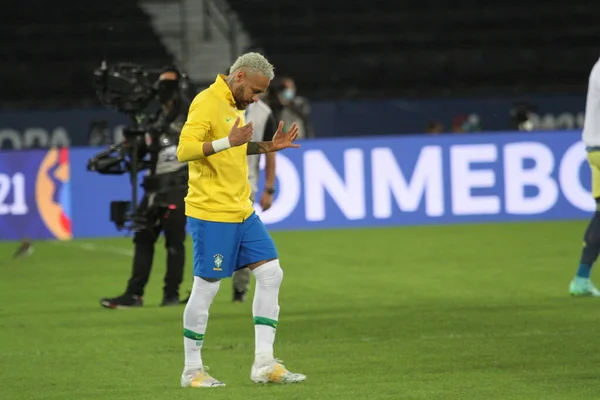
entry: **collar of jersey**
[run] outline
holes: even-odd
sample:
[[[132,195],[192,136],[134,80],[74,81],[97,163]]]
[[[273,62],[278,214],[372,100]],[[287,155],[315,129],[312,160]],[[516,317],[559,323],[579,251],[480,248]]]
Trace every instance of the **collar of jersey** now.
[[[226,76],[222,74],[219,74],[216,79],[214,83],[210,86],[211,90],[215,92],[218,96],[228,101],[231,105],[235,105],[235,101],[232,93],[226,81]]]

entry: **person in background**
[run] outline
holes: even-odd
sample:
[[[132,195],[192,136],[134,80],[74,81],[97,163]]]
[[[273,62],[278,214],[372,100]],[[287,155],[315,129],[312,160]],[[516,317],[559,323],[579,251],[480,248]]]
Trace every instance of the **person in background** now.
[[[467,115],[459,115],[454,117],[452,121],[452,132],[457,134],[466,133],[476,132],[481,131],[481,124],[479,116],[476,114],[472,113]]]
[[[434,122],[429,122],[426,128],[426,133],[431,135],[435,135],[440,134],[444,132],[444,127],[441,123],[437,121],[432,121]]]
[[[274,116],[276,120],[284,121],[284,131],[285,133],[294,122],[299,128],[299,139],[311,139],[316,137],[315,132],[312,124],[310,120],[310,105],[307,99],[297,95],[295,82],[289,77],[275,78],[275,82],[266,95],[266,102],[273,112]]]
[[[107,146],[111,144],[110,131],[106,120],[93,120],[91,123],[89,139],[89,146]]]
[[[522,103],[517,103],[509,112],[510,117],[511,129],[519,131],[532,131],[534,128],[534,124],[532,120],[532,116],[534,107],[528,104]]]

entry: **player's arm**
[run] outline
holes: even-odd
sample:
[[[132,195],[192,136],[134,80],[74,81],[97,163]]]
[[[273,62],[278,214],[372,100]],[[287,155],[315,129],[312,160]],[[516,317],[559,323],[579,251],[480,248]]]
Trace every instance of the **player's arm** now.
[[[181,134],[177,150],[177,157],[180,162],[193,161],[208,157],[219,152],[248,143],[253,134],[253,126],[252,122],[243,126],[240,126],[241,119],[238,117],[234,123],[228,136],[223,138],[212,141],[206,141],[209,132],[211,128],[210,119],[210,104],[206,108],[203,103],[192,107],[185,125]]]
[[[272,142],[261,141],[263,142],[249,142],[247,148],[247,153],[248,155],[259,154],[271,153],[276,151],[274,147]]]
[[[200,104],[193,104],[191,108],[187,119],[181,132],[177,149],[177,157],[180,162],[184,162],[195,161],[209,156],[215,153],[212,142],[205,142],[211,127],[209,116],[209,108],[200,102]]]
[[[298,144],[293,143],[298,135],[298,127],[296,123],[293,123],[287,133],[283,133],[284,122],[280,121],[277,129],[271,141],[253,142],[248,142],[247,151],[247,155],[256,154],[263,154],[278,151],[287,148],[300,148]]]

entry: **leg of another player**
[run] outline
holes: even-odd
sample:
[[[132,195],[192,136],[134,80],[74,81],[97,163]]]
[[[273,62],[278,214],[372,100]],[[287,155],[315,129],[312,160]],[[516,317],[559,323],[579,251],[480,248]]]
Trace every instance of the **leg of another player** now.
[[[576,296],[592,296],[596,297],[600,296],[600,292],[592,283],[590,277],[592,267],[597,259],[600,252],[600,199],[596,198],[597,209],[598,208],[587,227],[584,238],[583,248],[581,254],[579,267],[575,276],[571,282],[569,289],[571,295]]]
[[[588,152],[588,160],[592,174],[592,192],[596,202],[596,210],[585,232],[583,247],[580,259],[580,263],[576,275],[571,282],[569,288],[570,294],[574,296],[600,296],[600,292],[593,284],[590,279],[591,270],[593,265],[597,259],[600,252],[600,151]]]

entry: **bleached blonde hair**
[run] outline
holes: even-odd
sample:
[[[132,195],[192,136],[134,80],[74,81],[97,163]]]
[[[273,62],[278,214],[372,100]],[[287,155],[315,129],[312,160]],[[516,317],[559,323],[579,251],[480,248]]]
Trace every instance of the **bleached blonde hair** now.
[[[254,52],[250,52],[239,56],[232,66],[230,68],[230,75],[235,73],[242,69],[248,69],[254,72],[259,73],[271,80],[274,78],[274,66],[262,55],[258,53]]]

